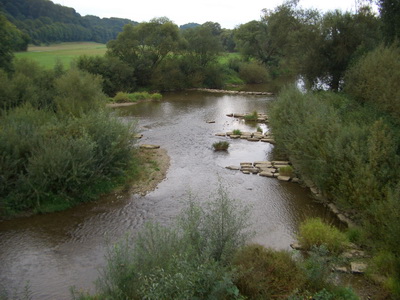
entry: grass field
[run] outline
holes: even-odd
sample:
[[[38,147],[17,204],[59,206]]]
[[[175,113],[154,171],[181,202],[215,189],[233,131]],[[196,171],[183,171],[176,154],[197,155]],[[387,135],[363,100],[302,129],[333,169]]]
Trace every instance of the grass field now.
[[[19,52],[14,55],[18,58],[27,58],[36,61],[41,65],[47,68],[52,68],[55,64],[58,59],[64,66],[68,68],[73,59],[81,55],[104,55],[107,49],[105,44],[101,44],[92,42],[72,42],[70,43],[65,43],[53,44],[49,46],[29,46],[27,52]]]

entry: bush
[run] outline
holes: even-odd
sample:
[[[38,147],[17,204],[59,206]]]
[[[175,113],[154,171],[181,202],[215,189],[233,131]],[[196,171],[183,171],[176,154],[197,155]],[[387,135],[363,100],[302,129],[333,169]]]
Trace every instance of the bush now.
[[[295,291],[302,288],[305,282],[304,277],[297,265],[288,252],[267,249],[260,245],[247,245],[237,252],[233,260],[233,264],[238,273],[235,282],[238,287],[241,294],[251,299],[280,299],[291,294]]]
[[[52,112],[36,110],[30,106],[25,106],[11,111],[0,120],[0,150],[1,156],[0,165],[4,171],[0,178],[0,191],[1,195],[0,208],[3,214],[26,210],[33,210],[44,212],[64,209],[78,202],[91,200],[98,194],[109,190],[117,177],[121,177],[132,168],[133,160],[131,128],[105,112],[97,111],[78,118],[58,117]]]
[[[283,167],[280,167],[279,170],[279,174],[283,176],[287,176],[292,177],[294,172],[293,167],[291,166],[287,166]]]
[[[255,111],[253,113],[245,115],[244,118],[245,121],[257,121],[258,117],[258,113],[259,112]]]
[[[345,90],[357,100],[361,102],[368,102],[376,104],[376,106],[390,114],[399,122],[400,118],[400,98],[398,84],[400,80],[400,49],[396,44],[389,47],[381,46],[367,54],[348,70],[345,79]]]
[[[242,135],[242,134],[241,130],[237,129],[234,129],[232,133],[234,134],[232,135]]]
[[[248,63],[244,63],[240,64],[239,71],[239,76],[245,83],[250,84],[257,84],[266,82],[269,78],[269,75],[267,69],[262,65],[255,62],[252,62]]]
[[[345,234],[341,232],[336,228],[323,222],[320,218],[312,218],[307,220],[300,224],[299,230],[298,239],[301,245],[305,249],[310,249],[314,246],[324,246],[330,251],[334,253],[339,253],[343,251],[348,241]]]
[[[219,141],[221,142],[217,142],[213,143],[213,147],[215,151],[227,151],[230,145],[229,142],[223,141]]]
[[[102,271],[96,285],[98,292],[97,298],[118,299],[240,299],[239,291],[233,282],[233,271],[229,265],[230,260],[238,248],[243,246],[249,235],[246,231],[248,216],[248,211],[229,198],[224,189],[220,187],[210,201],[201,206],[191,197],[173,227],[166,228],[156,224],[147,224],[134,240],[128,238],[109,248],[107,255],[107,265]],[[82,294],[81,300],[88,296]]]
[[[123,92],[119,92],[114,96],[113,101],[113,102],[118,103],[124,103],[131,102],[131,100],[128,93]]]

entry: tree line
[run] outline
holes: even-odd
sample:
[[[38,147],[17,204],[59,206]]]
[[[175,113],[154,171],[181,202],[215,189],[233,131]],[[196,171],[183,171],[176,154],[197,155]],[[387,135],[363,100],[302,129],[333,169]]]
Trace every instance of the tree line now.
[[[135,24],[137,23],[128,19],[116,18],[101,18],[94,16],[82,16],[74,10],[75,9],[52,3],[54,2],[43,0],[0,0],[0,8],[10,21],[29,38],[29,42],[33,44],[45,44],[59,42],[84,41],[92,41],[101,43],[105,43],[112,39],[114,39],[126,24]]]

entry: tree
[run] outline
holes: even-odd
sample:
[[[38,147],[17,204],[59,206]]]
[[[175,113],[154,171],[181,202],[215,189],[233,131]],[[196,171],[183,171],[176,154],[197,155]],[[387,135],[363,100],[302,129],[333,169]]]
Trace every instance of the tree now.
[[[0,13],[0,68],[1,68],[7,71],[12,71],[12,61],[14,56],[13,53],[16,49],[26,49],[27,45],[27,39],[26,35],[25,35],[6,19],[7,18]]]
[[[192,28],[188,29],[183,32],[183,36],[187,42],[186,53],[190,58],[192,62],[202,67],[204,67],[215,60],[216,57],[222,49],[221,42],[218,35],[218,26],[214,25],[218,23],[211,23],[209,22],[197,27]]]
[[[171,53],[177,50],[180,44],[180,38],[178,26],[166,18],[153,19],[149,22],[144,22],[134,26],[130,24],[126,25],[123,31],[118,36],[116,40],[110,41],[107,45],[108,49],[107,54],[118,58],[132,67],[135,71],[135,77],[137,78],[139,85],[143,86],[149,83],[151,75],[155,69],[164,58]]]
[[[383,24],[383,28],[386,41],[390,43],[395,40],[400,38],[400,0],[379,0],[378,2],[380,9],[380,13],[382,20]]]

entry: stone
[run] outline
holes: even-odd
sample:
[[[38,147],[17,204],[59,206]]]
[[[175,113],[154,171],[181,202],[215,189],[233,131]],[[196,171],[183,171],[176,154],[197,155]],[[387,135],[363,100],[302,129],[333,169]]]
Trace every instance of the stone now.
[[[215,121],[213,120],[210,120],[206,121],[206,123],[211,124],[211,123],[215,123]]]
[[[346,266],[333,266],[332,269],[333,272],[346,273],[348,273],[348,270]]]
[[[230,114],[226,114],[227,117],[233,117],[233,113],[228,113]]]
[[[240,166],[253,166],[253,163],[251,162],[242,162],[241,161]]]
[[[246,170],[241,170],[243,174],[250,174],[250,172]]]
[[[240,170],[240,167],[238,166],[228,166],[224,168],[227,168],[225,169],[234,170]]]
[[[274,173],[274,178],[278,178],[280,176],[279,173]]]
[[[290,181],[290,176],[283,176],[281,175],[277,177],[278,179],[278,180],[287,182]]]
[[[242,114],[233,114],[233,117],[238,118],[242,118],[246,115]]]
[[[231,134],[230,137],[230,138],[234,139],[238,139],[242,136],[238,135],[235,135]]]
[[[266,171],[262,171],[258,174],[263,177],[268,177],[273,178],[274,176],[275,175],[271,172]]]
[[[333,203],[330,203],[327,205],[334,214],[339,214],[339,210],[337,208]]]
[[[272,139],[268,138],[264,138],[260,140],[263,142],[270,143],[271,144],[275,144],[275,141]]]
[[[143,136],[143,134],[136,134],[135,133],[134,138],[139,139],[141,139]]]
[[[295,178],[292,178],[291,182],[295,183],[299,183],[300,181],[301,180],[297,177],[293,177]]]
[[[258,161],[254,162],[254,164],[255,166],[260,165],[265,165],[263,164],[267,165],[271,165],[272,166],[271,162],[269,161]]]
[[[226,135],[226,133],[216,133],[215,136],[220,136],[225,137]]]
[[[259,173],[259,169],[258,168],[250,167],[243,167],[242,166],[241,171],[247,171],[253,174],[255,174]]]
[[[290,247],[295,250],[302,250],[302,248],[300,244],[296,243],[292,243],[291,245],[290,243]]]
[[[365,252],[361,250],[352,249],[345,252],[341,255],[344,258],[350,259],[357,258],[365,258],[366,256]]]
[[[362,262],[351,262],[350,264],[351,268],[351,272],[357,274],[363,274],[365,271],[367,267],[367,264]]]
[[[157,149],[161,147],[159,145],[143,144],[139,146],[141,149]]]
[[[260,140],[260,139],[253,137],[251,138],[247,138],[248,141],[257,142],[261,141]]]

